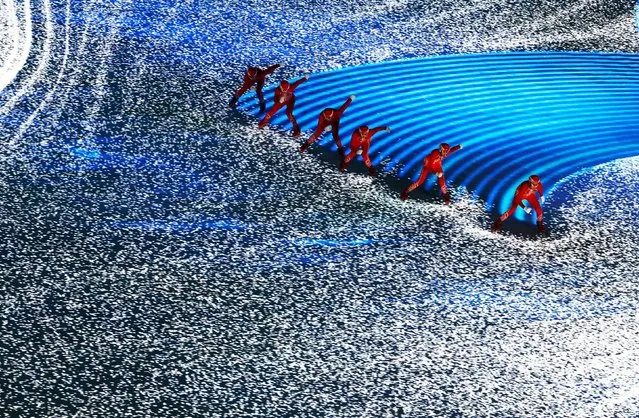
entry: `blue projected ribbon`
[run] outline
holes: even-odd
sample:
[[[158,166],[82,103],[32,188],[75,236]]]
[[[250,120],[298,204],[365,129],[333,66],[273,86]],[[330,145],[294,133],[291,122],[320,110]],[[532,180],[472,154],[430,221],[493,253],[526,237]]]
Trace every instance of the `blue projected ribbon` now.
[[[339,132],[346,146],[352,132],[361,124],[372,126],[389,125],[393,132],[375,137],[371,146],[371,156],[375,164],[385,161],[387,171],[397,166],[399,176],[408,182],[418,178],[424,156],[442,142],[464,145],[464,149],[445,160],[444,167],[448,182],[454,186],[464,186],[500,213],[509,207],[516,187],[533,173],[540,176],[547,191],[559,180],[581,169],[616,159],[639,155],[639,55],[623,54],[562,52],[538,52],[534,53],[496,53],[432,57],[371,64],[311,75],[310,81],[298,87],[295,114],[307,137],[315,129],[319,112],[326,107],[339,107],[349,95],[356,94],[357,98],[343,116]],[[240,106],[258,116],[257,102],[252,95],[243,98]],[[283,110],[271,122],[290,128]],[[320,146],[335,148],[329,133],[323,135]],[[519,210],[514,215],[521,220],[532,217]],[[264,90],[268,100],[272,98],[273,85]]]

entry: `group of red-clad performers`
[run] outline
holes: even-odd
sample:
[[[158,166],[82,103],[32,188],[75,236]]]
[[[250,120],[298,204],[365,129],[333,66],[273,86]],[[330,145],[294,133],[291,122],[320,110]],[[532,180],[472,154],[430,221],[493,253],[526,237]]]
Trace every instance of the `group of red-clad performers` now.
[[[326,108],[320,113],[317,128],[309,138],[299,147],[302,153],[325,132],[331,130],[341,158],[340,171],[343,172],[356,155],[361,154],[371,176],[375,176],[376,172],[368,155],[372,136],[381,131],[390,132],[390,128],[386,126],[371,128],[363,124],[352,133],[350,144],[350,152],[346,155],[339,134],[339,125],[341,117],[355,98],[352,94],[339,108]],[[234,107],[241,96],[255,85],[260,107],[260,113],[267,112],[259,123],[259,128],[263,128],[276,113],[286,106],[286,114],[293,127],[293,135],[298,138],[302,133],[293,113],[296,98],[294,92],[297,87],[309,79],[309,74],[292,83],[286,80],[280,82],[274,93],[274,105],[266,112],[266,105],[262,90],[267,76],[273,73],[282,64],[276,64],[264,69],[249,67],[245,72],[243,84],[230,101],[229,106]],[[503,222],[515,212],[516,208],[520,206],[529,214],[534,210],[537,216],[537,228],[540,233],[544,233],[543,213],[537,197],[538,193],[542,203],[544,202],[543,189],[540,179],[537,175],[531,175],[528,180],[521,183],[517,188],[510,208],[493,223],[492,229],[495,233],[500,229]],[[429,174],[435,174],[445,203],[451,204],[450,195],[447,191],[442,162],[446,157],[463,148],[461,144],[452,147],[446,143],[442,143],[438,148],[431,151],[424,159],[422,170],[420,177],[400,194],[400,198],[404,200],[408,199],[408,194],[423,184]],[[525,206],[523,201],[528,201],[529,207]]]

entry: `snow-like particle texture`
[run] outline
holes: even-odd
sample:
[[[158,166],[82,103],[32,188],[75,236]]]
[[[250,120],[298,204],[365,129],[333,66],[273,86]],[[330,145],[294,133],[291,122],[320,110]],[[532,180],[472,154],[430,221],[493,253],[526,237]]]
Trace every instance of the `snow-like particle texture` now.
[[[638,52],[632,5],[613,1],[311,1],[194,1],[174,2],[31,0],[30,20],[33,36],[28,62],[1,95],[0,123],[0,416],[16,417],[633,417],[639,415],[637,299],[639,270],[636,260],[639,163],[630,158],[576,173],[554,188],[545,205],[550,237],[535,239],[488,232],[491,219],[469,191],[455,189],[453,206],[423,196],[399,201],[397,180],[390,172],[371,179],[357,159],[344,175],[337,170],[338,159],[314,147],[309,154],[298,154],[299,142],[276,128],[257,129],[254,117],[226,108],[247,64],[287,63],[277,74],[278,78],[369,62],[443,53],[551,49]],[[0,23],[12,18],[4,1]],[[10,50],[3,34],[1,52]]]

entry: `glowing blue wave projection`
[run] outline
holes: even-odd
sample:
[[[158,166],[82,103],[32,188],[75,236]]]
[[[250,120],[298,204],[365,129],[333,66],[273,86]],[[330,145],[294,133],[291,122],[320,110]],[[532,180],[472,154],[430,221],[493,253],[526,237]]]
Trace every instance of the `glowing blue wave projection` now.
[[[391,126],[393,132],[374,137],[371,150],[374,165],[384,161],[384,172],[396,169],[400,178],[406,178],[406,185],[418,177],[424,156],[441,142],[464,145],[464,149],[448,158],[444,164],[450,186],[463,186],[485,201],[487,206],[501,213],[508,208],[517,185],[533,173],[540,174],[547,192],[559,180],[580,169],[623,157],[639,155],[639,57],[631,54],[540,52],[536,53],[499,53],[432,57],[370,64],[312,75],[297,91],[296,117],[304,131],[315,129],[318,114],[324,107],[337,107],[352,93],[358,97],[344,115],[340,131],[345,146],[353,130],[363,123],[371,125],[384,124]],[[239,104],[257,116],[257,100],[247,95]],[[285,115],[282,111],[271,122],[291,129]],[[330,133],[322,136],[321,145],[335,149]],[[518,209],[515,216],[521,220],[531,216]],[[272,85],[264,91],[267,99],[272,100]],[[276,83],[276,75],[268,81]]]

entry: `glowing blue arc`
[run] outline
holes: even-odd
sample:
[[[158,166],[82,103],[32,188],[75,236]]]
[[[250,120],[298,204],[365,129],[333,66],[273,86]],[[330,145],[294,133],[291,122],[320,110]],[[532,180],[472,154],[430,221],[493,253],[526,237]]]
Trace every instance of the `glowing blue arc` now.
[[[463,126],[455,117],[451,118],[457,121],[456,126],[451,124],[450,128],[446,129],[435,134],[435,130],[421,132],[415,129],[402,133],[409,136],[418,135],[429,138],[429,143],[434,144],[455,138],[455,142],[461,142],[465,144],[482,143],[486,146],[495,146],[490,140],[497,135],[510,135],[521,130],[547,126],[551,124],[557,125],[557,121],[549,121],[542,118],[538,125],[522,124],[519,110],[526,110],[526,116],[531,117],[565,110],[570,103],[562,99],[540,110],[527,108],[523,105],[516,105],[490,109],[494,110],[510,108],[514,112],[503,116],[500,121],[502,129],[496,132],[488,122],[490,115],[488,111],[481,117],[470,117],[465,120]],[[596,111],[563,117],[566,121],[575,120],[580,120],[586,116],[590,118],[604,116],[614,118],[622,104],[609,106],[604,102],[599,104]],[[406,157],[419,149],[420,143],[414,142],[412,147],[404,146],[402,151],[397,154],[397,161],[404,161]],[[386,151],[392,155],[401,143],[396,143]],[[443,124],[448,127],[448,123]]]
[[[631,128],[627,126],[620,128],[618,126],[604,125],[598,127],[607,129],[596,129],[578,138],[573,138],[572,145],[573,149],[567,148],[563,141],[556,141],[546,146],[545,151],[547,157],[553,159],[557,159],[566,155],[577,155],[585,152],[586,155],[594,155],[596,149],[602,149],[601,144],[594,144],[592,140],[594,137],[601,139],[604,134],[612,134],[617,138],[633,130],[639,129],[639,122]],[[511,154],[501,155],[501,149],[496,149],[494,155],[490,160],[496,162],[493,174],[497,176],[503,176],[508,172],[515,169],[516,167],[529,161],[529,153],[534,151],[537,146],[535,142],[530,142],[519,147],[519,155],[513,158]],[[479,194],[490,182],[490,177],[483,177],[479,171],[474,171],[478,174],[475,176],[469,176],[468,182],[473,183],[476,176],[482,177],[473,189]],[[453,179],[454,173],[464,170],[458,165],[451,164],[447,167],[452,174],[449,178]],[[635,155],[637,146],[632,146],[626,145],[627,149],[631,155]],[[482,167],[487,161],[480,160],[472,163],[476,167]],[[610,148],[603,147],[604,153]],[[538,139],[542,140],[545,138],[539,137]],[[537,160],[537,163],[544,160]]]
[[[583,168],[583,164],[600,163],[639,153],[633,143],[639,143],[639,129],[634,121],[639,119],[639,55],[604,53],[507,53],[443,56],[370,64],[313,75],[297,92],[296,115],[303,131],[315,130],[319,112],[326,107],[337,107],[352,93],[358,97],[344,115],[340,131],[344,144],[348,144],[352,131],[360,124],[391,126],[393,132],[375,137],[370,150],[374,163],[385,162],[387,170],[398,165],[400,178],[417,177],[424,156],[441,142],[464,143],[464,150],[446,160],[448,182],[474,190],[490,206],[501,211],[513,196],[507,194],[533,171],[543,177],[547,192],[551,189],[557,173],[569,174]],[[248,96],[241,104],[247,111],[256,112],[257,102]],[[335,148],[330,133],[325,133],[318,145]],[[288,121],[283,113],[271,121],[289,128]],[[496,151],[500,153],[499,158],[493,158]],[[479,164],[483,171],[476,172]]]

